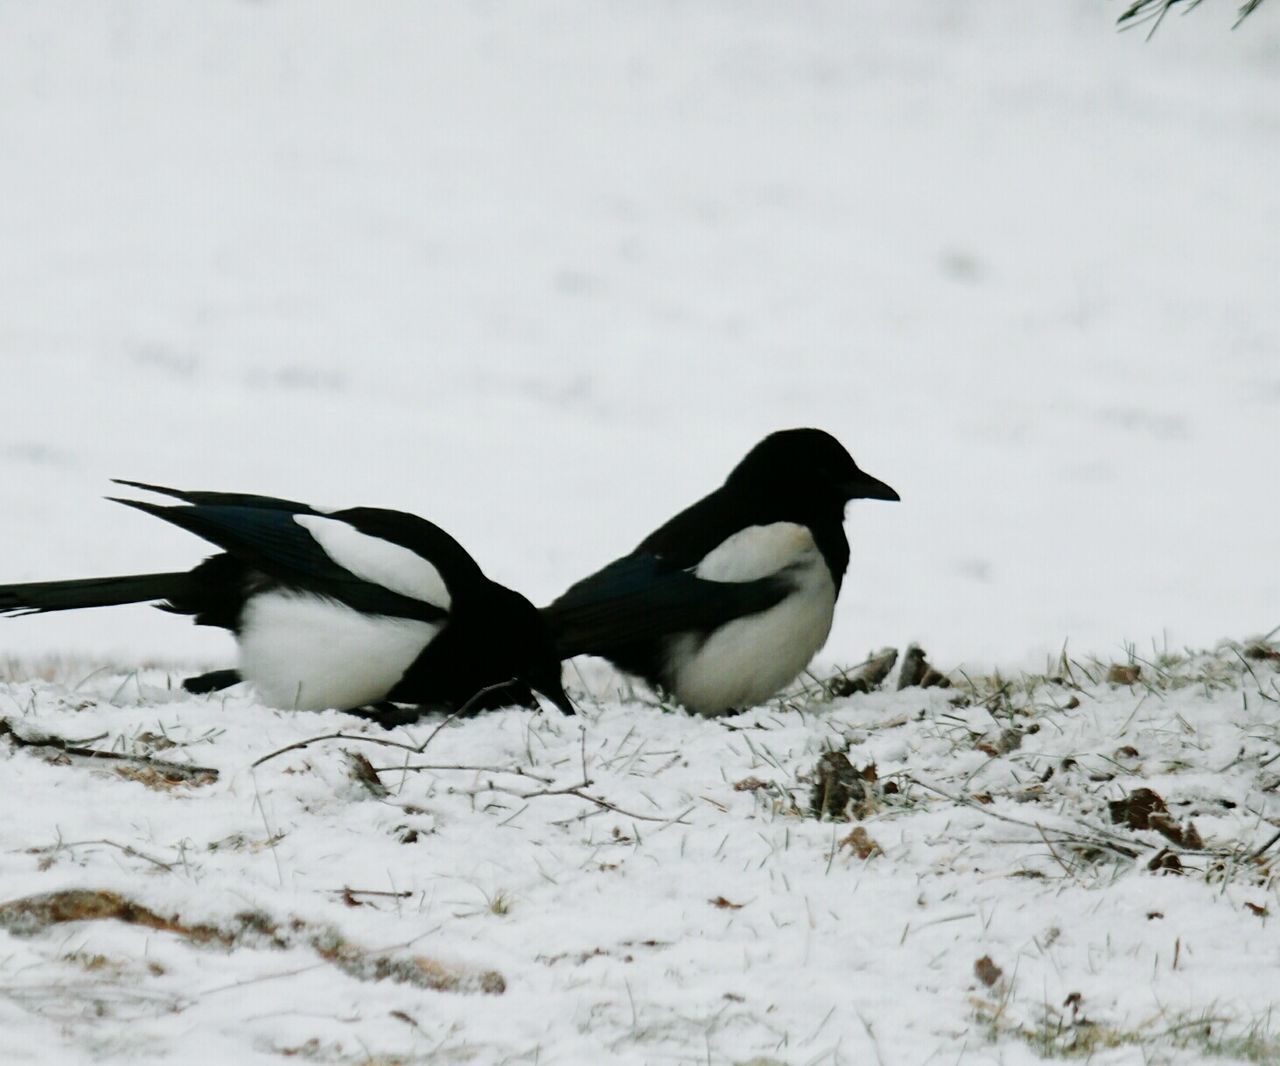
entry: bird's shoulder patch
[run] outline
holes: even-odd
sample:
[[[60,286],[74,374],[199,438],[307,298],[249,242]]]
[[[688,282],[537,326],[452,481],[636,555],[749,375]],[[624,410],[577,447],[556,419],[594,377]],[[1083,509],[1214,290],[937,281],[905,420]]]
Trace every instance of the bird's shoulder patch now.
[[[332,561],[360,579],[387,589],[400,595],[428,603],[445,611],[451,608],[451,596],[440,572],[429,560],[407,547],[362,532],[344,520],[312,514],[294,514],[294,521],[308,532],[318,545]]]
[[[756,580],[817,557],[819,553],[811,530],[802,524],[779,522],[746,527],[727,538],[708,553],[692,570],[696,576],[708,581],[741,582]]]

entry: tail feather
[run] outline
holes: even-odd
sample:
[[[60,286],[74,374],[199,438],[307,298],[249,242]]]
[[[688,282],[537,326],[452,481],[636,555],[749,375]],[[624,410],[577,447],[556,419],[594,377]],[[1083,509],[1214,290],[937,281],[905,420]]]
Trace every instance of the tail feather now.
[[[188,591],[191,584],[190,572],[180,572],[55,581],[0,586],[0,614],[24,614],[175,599]]]
[[[271,510],[283,510],[308,514],[316,513],[311,507],[305,503],[252,494],[197,490],[185,490],[125,479],[112,479],[113,483],[181,500],[189,504],[198,505],[231,506],[250,507]],[[116,502],[137,506],[137,502],[108,497]]]

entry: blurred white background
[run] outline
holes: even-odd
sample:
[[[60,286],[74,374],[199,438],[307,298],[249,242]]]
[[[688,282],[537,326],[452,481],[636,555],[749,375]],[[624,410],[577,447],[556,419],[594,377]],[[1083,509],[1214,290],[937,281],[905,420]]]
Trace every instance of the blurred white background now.
[[[0,4],[0,581],[181,568],[206,554],[191,536],[100,500],[111,476],[416,510],[456,534],[490,573],[543,603],[716,484],[753,441],[772,429],[809,423],[833,431],[904,503],[850,506],[853,562],[826,659],[852,662],[872,646],[920,639],[940,662],[1022,662],[1062,646],[1118,654],[1123,641],[1203,644],[1280,625],[1280,292],[1280,5],[1269,3],[1233,34],[1233,4],[1215,3],[1165,23],[1152,42],[1113,27],[1121,5],[1101,0],[841,3],[475,4],[8,0]],[[70,652],[222,660],[231,642],[143,607],[2,623],[0,656]]]

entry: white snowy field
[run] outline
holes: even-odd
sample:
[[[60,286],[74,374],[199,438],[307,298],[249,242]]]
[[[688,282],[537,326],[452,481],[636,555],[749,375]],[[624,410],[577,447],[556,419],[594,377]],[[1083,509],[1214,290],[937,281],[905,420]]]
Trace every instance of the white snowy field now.
[[[1113,29],[1120,5],[1102,0],[820,3],[469,5],[11,0],[0,5],[0,478],[8,502],[0,528],[0,581],[188,566],[203,549],[184,534],[101,501],[111,476],[417,510],[457,535],[493,575],[544,602],[714,486],[755,440],[776,427],[817,424],[840,436],[863,466],[899,489],[904,503],[850,508],[854,559],[827,658],[848,662],[875,645],[921,639],[946,663],[1039,663],[1045,649],[1118,654],[1125,640],[1199,646],[1280,623],[1274,459],[1280,446],[1280,11],[1270,2],[1233,34],[1234,4],[1215,0],[1165,24],[1152,42]],[[226,659],[228,642],[143,609],[4,625],[4,650]]]
[[[580,717],[513,711],[387,733],[348,716],[274,713],[241,692],[213,700],[172,691],[188,664],[230,665],[231,640],[144,607],[0,622],[0,976],[0,1062],[407,1062],[1013,1065],[1072,1054],[1102,1065],[1277,1061],[1280,708],[1274,645],[1178,655],[1280,624],[1280,505],[1273,474],[1280,439],[1280,0],[1230,33],[1235,3],[1210,0],[1148,41],[1114,31],[1118,2],[1045,0],[474,4],[0,0],[0,582],[183,568],[206,553],[189,535],[101,500],[112,477],[415,510],[454,532],[492,575],[543,603],[712,487],[764,432],[794,424],[826,427],[904,502],[849,507],[853,560],[819,672],[919,639],[956,686],[803,700],[714,723],[652,707],[597,663],[566,672]],[[809,778],[824,750],[848,746],[853,766],[877,770],[855,824],[812,817]],[[1111,821],[1110,804],[1145,786],[1164,798],[1164,831]],[[380,773],[386,796],[351,778],[346,752],[442,768]],[[38,742],[44,735],[129,758],[93,761]],[[252,765],[285,745],[338,730],[363,739],[328,740]],[[188,773],[138,762],[145,755],[218,771]],[[864,860],[850,834],[856,824],[878,845]]]
[[[272,712],[240,696],[217,700],[176,695],[158,670],[19,680],[0,686],[6,728],[23,739],[4,760],[6,812],[0,832],[0,1029],[4,1062],[403,1063],[1015,1064],[1072,1056],[1104,1066],[1280,1061],[1277,839],[1280,835],[1280,648],[1225,645],[1211,655],[1130,662],[1054,664],[1053,676],[802,700],[723,720],[700,719],[616,696],[603,673],[576,687],[580,716],[507,711],[447,725],[436,717],[392,734],[346,715]],[[869,777],[852,822],[812,816],[814,767],[832,749]],[[50,745],[48,736],[132,758],[94,759]],[[381,788],[352,777],[348,752],[365,756]],[[136,759],[146,755],[202,770],[184,771]],[[1124,803],[1143,787],[1163,802]],[[342,732],[261,761],[290,744]]]

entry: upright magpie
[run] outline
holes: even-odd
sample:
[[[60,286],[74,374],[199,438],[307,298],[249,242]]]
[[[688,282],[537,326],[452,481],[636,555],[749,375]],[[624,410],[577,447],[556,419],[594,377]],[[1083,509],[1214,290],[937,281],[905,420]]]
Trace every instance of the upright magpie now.
[[[561,655],[596,654],[668,693],[694,712],[716,715],[753,706],[775,694],[802,671],[827,638],[850,553],[843,527],[844,506],[850,499],[900,500],[893,488],[862,471],[837,439],[820,429],[802,428],[777,431],[760,441],[731,472],[723,485],[649,534],[635,550],[575,584],[543,610]]]
[[[294,501],[244,494],[180,490],[121,480],[123,485],[179,499],[181,505],[163,505],[132,499],[115,500],[193,532],[223,550],[188,571],[0,586],[0,613],[19,614],[152,601],[165,610],[194,617],[195,624],[222,627],[236,634],[240,667],[186,680],[189,691],[212,691],[246,679],[269,706],[300,709],[352,709],[389,703],[455,711],[477,705],[476,697],[500,685],[503,696],[533,703],[532,687],[568,714],[574,711],[561,685],[560,664],[543,618],[525,597],[488,579],[462,546],[439,527],[412,514],[366,507],[327,511]]]

